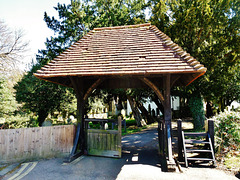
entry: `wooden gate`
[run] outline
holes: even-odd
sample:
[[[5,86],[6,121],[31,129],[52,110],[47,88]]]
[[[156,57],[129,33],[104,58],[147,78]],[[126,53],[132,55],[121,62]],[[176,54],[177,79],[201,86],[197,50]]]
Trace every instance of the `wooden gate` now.
[[[122,120],[119,116],[118,120],[110,119],[85,119],[86,135],[87,150],[89,155],[92,155],[110,157],[121,158],[121,130]],[[99,126],[97,130],[96,127]],[[92,126],[96,126],[95,127],[90,127]],[[111,127],[111,130],[108,129]],[[92,122],[91,124],[89,123]]]

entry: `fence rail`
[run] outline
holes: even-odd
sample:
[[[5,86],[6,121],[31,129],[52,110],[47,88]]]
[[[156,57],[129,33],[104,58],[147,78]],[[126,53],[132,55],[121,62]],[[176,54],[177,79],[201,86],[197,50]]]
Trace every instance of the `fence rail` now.
[[[65,154],[69,154],[73,146],[73,143],[75,131],[75,125],[65,125],[63,126],[58,126],[40,127],[30,128],[12,129],[8,129],[0,130],[0,162],[13,162],[15,161],[39,158],[46,158],[67,155]]]

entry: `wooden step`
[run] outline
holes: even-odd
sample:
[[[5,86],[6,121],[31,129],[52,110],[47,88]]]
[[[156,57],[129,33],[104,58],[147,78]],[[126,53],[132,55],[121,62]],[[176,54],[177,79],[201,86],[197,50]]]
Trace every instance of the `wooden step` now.
[[[200,140],[190,139],[185,139],[185,144],[209,144],[209,142],[204,140]]]
[[[185,148],[190,148],[194,147],[194,145],[188,144],[187,145],[186,143]]]
[[[192,136],[196,137],[201,136],[207,136],[207,133],[203,132],[192,132],[194,133],[190,132],[184,132],[184,136]]]
[[[197,158],[191,157],[187,157],[187,160],[194,161],[215,161],[213,159],[209,158]]]
[[[201,149],[186,149],[186,152],[189,153],[211,153],[212,151],[211,150]]]
[[[195,133],[187,132],[187,133],[182,131],[181,135],[182,135],[183,150],[186,167],[188,167],[188,161],[201,161],[199,162],[212,161],[215,165],[215,158],[212,145],[211,143],[211,139],[209,134],[204,132],[193,132]],[[211,157],[213,158],[195,157],[187,157],[187,153],[211,153]],[[198,136],[199,137],[203,137],[201,138],[205,140],[199,140]],[[189,139],[185,139],[185,137],[192,137]],[[207,147],[204,145],[208,144],[209,146]]]

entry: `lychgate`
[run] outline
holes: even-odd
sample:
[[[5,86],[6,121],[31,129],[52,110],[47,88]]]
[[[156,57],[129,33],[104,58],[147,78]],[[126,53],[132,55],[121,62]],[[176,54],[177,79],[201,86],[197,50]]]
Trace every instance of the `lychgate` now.
[[[74,88],[77,98],[77,108],[78,130],[75,139],[75,143],[70,157],[74,157],[78,151],[77,146],[82,154],[89,148],[89,144],[85,140],[87,129],[84,125],[84,106],[85,102],[94,89],[99,88],[150,88],[156,93],[164,108],[164,120],[159,131],[161,143],[160,150],[165,161],[166,169],[175,165],[172,154],[171,125],[171,117],[170,91],[173,86],[186,86],[202,75],[206,72],[206,68],[202,65],[188,53],[172,41],[167,35],[161,32],[156,26],[149,24],[144,24],[114,27],[96,28],[88,33],[61,54],[39,70],[34,75],[38,78],[69,87]],[[94,141],[104,136],[100,135]]]

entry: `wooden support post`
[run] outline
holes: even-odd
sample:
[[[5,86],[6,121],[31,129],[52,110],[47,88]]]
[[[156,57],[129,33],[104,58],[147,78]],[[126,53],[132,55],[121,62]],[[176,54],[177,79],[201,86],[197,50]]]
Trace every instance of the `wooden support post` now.
[[[158,124],[158,136],[159,146],[160,154],[163,158],[165,155],[165,149],[164,144],[165,146],[164,141],[164,126],[163,121],[159,119]]]
[[[214,139],[214,120],[210,119],[208,119],[208,132],[210,136],[213,148],[214,153],[215,152]]]
[[[166,131],[165,135],[166,141],[167,162],[167,170],[170,171],[176,171],[176,166],[175,162],[173,158],[172,152],[172,148],[171,131],[171,121],[172,117],[171,110],[171,102],[170,91],[171,85],[170,87],[171,81],[171,76],[172,75],[168,74],[164,77],[164,86],[165,94],[164,92],[165,97],[164,104],[164,119]]]
[[[84,116],[84,103],[85,105],[84,96],[85,92],[84,90],[84,86],[83,79],[76,77],[70,77],[70,79],[71,81],[76,94],[77,100],[77,121],[80,126],[80,132],[79,137],[75,137],[75,138],[79,138],[78,141],[79,146],[80,144],[80,149],[79,149],[82,154],[86,148],[85,139]],[[71,153],[72,154],[77,153],[77,149],[74,150],[76,151]]]
[[[168,171],[167,166],[166,152],[166,148],[164,147],[166,147],[165,128],[164,121],[160,119],[158,121],[158,138],[160,154],[161,162],[161,168],[163,172],[167,172]]]
[[[183,150],[182,152],[183,148],[183,144],[182,133],[182,121],[180,118],[177,122],[177,126],[178,138],[178,161],[183,161]]]
[[[118,152],[120,152],[122,151],[121,136],[122,138],[122,116],[118,116],[118,146],[117,144],[118,148]],[[120,154],[119,158],[121,158],[121,153]]]

